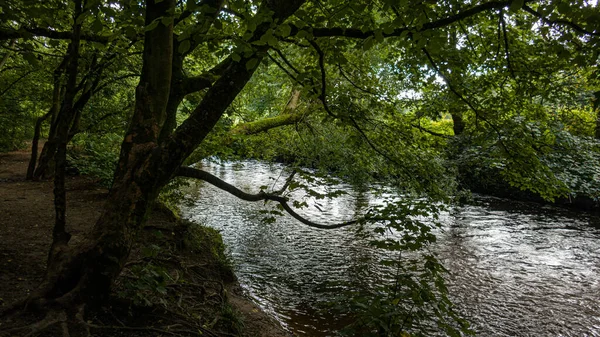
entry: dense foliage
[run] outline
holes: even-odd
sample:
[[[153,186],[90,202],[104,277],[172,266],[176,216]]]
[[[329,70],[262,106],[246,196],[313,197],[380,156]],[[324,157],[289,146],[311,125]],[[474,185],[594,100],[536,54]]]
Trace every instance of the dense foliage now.
[[[373,236],[373,246],[398,254],[426,251],[427,245],[435,241],[434,224],[417,219],[437,215],[439,202],[449,202],[462,188],[494,193],[515,189],[549,201],[582,197],[597,203],[600,197],[600,68],[600,13],[597,2],[584,0],[562,1],[389,1],[183,1],[52,0],[48,1],[8,0],[0,4],[0,151],[17,149],[38,133],[48,138],[39,167],[56,162],[57,184],[60,188],[66,160],[81,173],[94,175],[113,188],[97,233],[109,228],[140,228],[149,205],[177,173],[182,163],[192,164],[208,157],[225,159],[252,158],[285,162],[315,176],[334,175],[356,183],[384,181],[418,202],[396,201],[371,209],[357,227]],[[468,325],[453,312],[443,282],[444,268],[428,253],[417,259],[380,261],[397,271],[372,294],[357,296],[354,309],[365,317],[349,330],[362,335],[394,336],[407,331],[418,335],[428,333],[419,322],[433,317],[440,329],[453,336],[468,332]],[[119,248],[118,255],[105,258],[118,264],[107,275],[118,274],[128,250]],[[315,189],[296,180],[288,185],[314,194]],[[64,208],[57,188],[57,212],[64,215]],[[68,142],[69,155],[61,152]]]

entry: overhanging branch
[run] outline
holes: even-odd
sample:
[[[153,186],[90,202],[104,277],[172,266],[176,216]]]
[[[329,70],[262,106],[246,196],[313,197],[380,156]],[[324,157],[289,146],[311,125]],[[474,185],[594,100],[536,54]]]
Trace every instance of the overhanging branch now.
[[[590,35],[595,36],[600,36],[600,32],[593,31],[589,31],[583,28],[577,24],[573,22],[567,20],[559,19],[555,20],[551,20],[536,11],[530,7],[524,4],[523,10],[538,18],[543,22],[551,26],[557,25],[568,26],[574,30],[582,34]]]
[[[389,33],[382,32],[383,37],[389,37],[400,36],[403,34],[414,32],[421,32],[444,27],[467,18],[489,10],[508,7],[513,1],[492,1],[478,5],[448,17],[426,23],[421,26],[407,26],[397,28]],[[311,30],[313,37],[343,37],[361,39],[365,39],[375,35],[375,30],[365,30],[354,28],[333,27],[331,28],[315,28]],[[296,34],[301,30],[293,25],[292,30],[292,35]]]
[[[213,175],[205,171],[189,167],[180,167],[176,174],[178,176],[199,179],[205,181],[210,184],[233,195],[238,198],[247,201],[255,202],[258,201],[266,201],[268,200],[278,202],[286,212],[299,221],[307,226],[322,229],[334,229],[348,226],[359,223],[366,219],[363,218],[330,225],[324,225],[313,222],[303,217],[294,211],[288,204],[289,199],[278,194],[271,194],[263,192],[262,191],[256,194],[247,193]]]
[[[67,40],[71,40],[73,37],[73,32],[70,31],[66,32],[62,32],[44,28],[34,27],[23,27],[18,30],[12,29],[0,28],[0,40],[6,40],[22,38],[29,38],[33,36],[41,36],[50,38],[54,39]],[[82,33],[80,36],[80,40],[91,41],[96,42],[105,43],[109,42],[109,37],[96,35],[84,34]]]

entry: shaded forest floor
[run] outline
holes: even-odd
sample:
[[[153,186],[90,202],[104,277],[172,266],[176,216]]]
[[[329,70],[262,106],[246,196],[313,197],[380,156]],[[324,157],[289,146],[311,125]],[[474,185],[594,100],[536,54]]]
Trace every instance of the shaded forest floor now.
[[[93,336],[199,336],[263,336],[267,337],[290,336],[278,324],[244,296],[223,253],[222,240],[214,230],[177,220],[172,213],[158,207],[152,213],[138,243],[133,250],[129,262],[116,283],[110,302],[104,307],[88,313],[86,318]],[[50,243],[54,218],[53,199],[53,186],[51,181],[30,182],[24,179],[29,157],[28,150],[0,154],[0,311],[14,301],[26,297],[40,282],[44,276],[46,259]],[[108,190],[99,187],[90,177],[77,176],[67,178],[68,230],[72,235],[70,244],[76,245],[92,227],[99,214]],[[0,321],[0,336],[25,336],[30,331],[13,329],[31,322],[32,317],[15,316]],[[49,330],[42,336],[52,336],[60,332]]]

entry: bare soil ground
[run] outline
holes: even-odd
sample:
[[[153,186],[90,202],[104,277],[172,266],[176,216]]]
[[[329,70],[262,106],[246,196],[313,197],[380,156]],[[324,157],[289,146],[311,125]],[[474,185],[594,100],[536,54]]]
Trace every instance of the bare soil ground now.
[[[197,261],[207,254],[192,254],[188,252],[183,254],[163,255],[159,259],[168,260],[169,265],[161,265],[179,278],[181,269],[186,272],[187,281],[169,285],[168,297],[158,298],[159,302],[145,307],[122,300],[112,304],[103,311],[90,318],[92,336],[182,336],[199,335],[198,330],[176,328],[200,326],[207,327],[202,336],[223,336],[276,337],[291,336],[273,319],[260,310],[252,301],[244,297],[234,277],[228,280],[211,266],[214,261]],[[31,182],[24,179],[29,157],[28,150],[0,154],[0,311],[14,301],[25,298],[43,279],[54,218],[52,181]],[[108,190],[99,187],[90,177],[67,177],[68,231],[73,235],[70,244],[77,244],[92,227],[99,214]],[[175,235],[175,229],[183,226],[165,212],[156,211],[150,216],[147,226],[154,229],[142,235],[145,245],[159,233],[161,238],[155,242],[155,246],[169,247],[173,241],[166,242],[162,233]],[[131,268],[126,270],[117,282],[116,291],[126,289],[126,284],[135,284],[141,273]],[[139,244],[131,255],[132,265],[141,264],[148,266],[152,261],[140,253],[144,246]],[[6,320],[0,322],[0,336],[22,336],[25,332],[2,333],[10,327],[23,322]],[[227,318],[223,308],[233,309]],[[238,327],[226,328],[237,321]],[[176,271],[171,265],[178,265]],[[168,308],[178,306],[177,310]]]

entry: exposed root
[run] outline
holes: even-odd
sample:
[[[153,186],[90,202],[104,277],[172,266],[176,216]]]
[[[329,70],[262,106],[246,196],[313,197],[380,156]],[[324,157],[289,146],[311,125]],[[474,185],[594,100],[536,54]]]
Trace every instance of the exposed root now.
[[[76,320],[81,327],[83,327],[88,337],[92,335],[90,331],[89,326],[85,321],[84,317],[85,309],[85,305],[80,305],[77,310],[77,311],[75,315]]]
[[[169,335],[181,337],[186,336],[198,336],[198,331],[188,330],[183,329],[171,330],[162,329],[151,327],[140,327],[118,326],[107,326],[92,324],[87,324],[90,328],[99,329],[124,330],[135,331],[139,331],[158,332]],[[210,336],[218,336],[216,335],[207,335]]]
[[[67,323],[67,313],[63,310],[52,310],[46,315],[44,319],[35,323],[29,325],[11,328],[4,331],[0,336],[11,336],[18,332],[22,333],[22,335],[26,337],[33,336],[38,333],[47,329],[57,324],[66,325]],[[67,330],[63,329],[63,337],[70,337],[68,331],[68,325],[66,329]]]
[[[11,304],[5,308],[0,312],[0,318],[10,317],[27,311],[33,307],[36,308],[40,307],[47,301],[43,299],[44,293],[39,290],[26,297]]]

